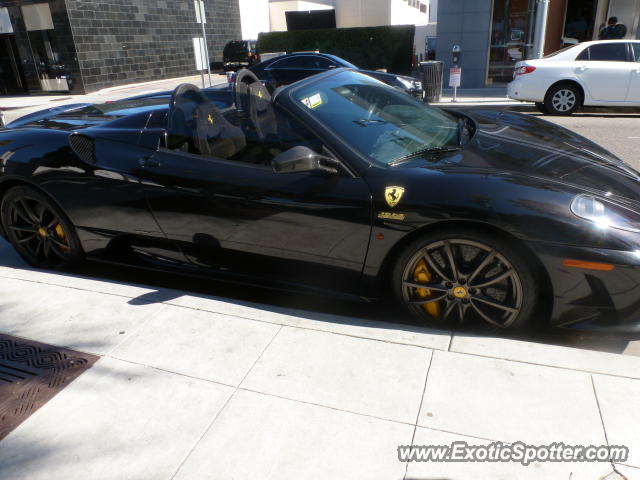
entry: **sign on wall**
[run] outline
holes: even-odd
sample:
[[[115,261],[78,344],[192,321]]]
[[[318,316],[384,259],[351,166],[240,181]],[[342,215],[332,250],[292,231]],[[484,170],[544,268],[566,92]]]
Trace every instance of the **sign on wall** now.
[[[204,41],[202,37],[195,37],[191,40],[193,40],[194,55],[196,64],[196,70],[199,71],[207,70],[206,59],[206,53]]]
[[[202,23],[203,19],[205,24],[206,23],[206,17],[204,5],[204,1],[202,0],[194,0],[194,6],[196,13],[196,19],[197,23]]]

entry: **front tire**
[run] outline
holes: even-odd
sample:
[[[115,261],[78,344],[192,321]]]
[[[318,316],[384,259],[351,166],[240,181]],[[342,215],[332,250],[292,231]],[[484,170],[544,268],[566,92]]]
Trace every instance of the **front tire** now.
[[[548,113],[552,115],[561,116],[571,115],[573,113],[580,107],[581,99],[581,94],[576,86],[569,84],[561,84],[553,86],[549,89],[545,97],[544,105]]]
[[[45,195],[34,188],[27,186],[18,186],[10,189],[3,198],[0,207],[0,218],[5,233],[9,241],[25,261],[34,267],[54,269],[66,269],[70,267],[82,258],[82,249],[78,238],[72,224],[58,206]]]
[[[548,114],[548,111],[544,103],[542,102],[536,102],[535,105],[538,111],[543,114]]]
[[[539,292],[535,271],[525,259],[521,252],[500,237],[477,230],[465,228],[452,228],[446,231],[427,234],[408,245],[397,260],[392,276],[393,288],[396,299],[415,317],[432,326],[447,328],[463,325],[467,327],[507,331],[521,331],[530,326]]]

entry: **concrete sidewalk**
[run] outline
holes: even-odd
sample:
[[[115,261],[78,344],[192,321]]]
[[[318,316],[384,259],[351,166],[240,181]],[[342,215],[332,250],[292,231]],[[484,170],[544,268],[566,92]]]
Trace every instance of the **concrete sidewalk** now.
[[[514,100],[508,98],[506,88],[499,88],[468,89],[458,89],[456,97],[457,102],[453,102],[453,89],[444,89],[440,102],[434,102],[433,105],[449,108],[464,107],[476,107],[507,108],[512,110],[527,111],[535,111],[535,104],[531,102],[522,102]]]
[[[16,480],[183,479],[470,479],[620,479],[610,463],[537,463],[526,467],[512,463],[400,463],[397,457],[397,445],[449,444],[455,440],[476,444],[523,441],[531,444],[626,445],[632,450],[627,464],[614,467],[629,479],[640,479],[640,358],[482,336],[458,335],[388,322],[379,322],[136,285],[28,269],[6,243],[0,243],[0,332],[100,355],[98,362],[0,442],[0,478]]]

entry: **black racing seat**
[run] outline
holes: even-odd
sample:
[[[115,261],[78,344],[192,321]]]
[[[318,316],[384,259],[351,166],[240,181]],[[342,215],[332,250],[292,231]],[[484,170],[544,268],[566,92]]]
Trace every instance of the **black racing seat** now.
[[[249,105],[249,88],[251,84],[260,83],[260,81],[254,73],[246,69],[242,69],[236,74],[235,89],[235,101],[237,110],[243,112],[248,111]]]
[[[220,110],[209,102],[206,102],[199,105],[194,112],[196,131],[194,135],[194,145],[200,154],[207,156],[227,159],[235,155],[243,149],[246,145],[246,140],[241,128],[232,125],[224,116]]]
[[[272,103],[271,96],[266,88],[261,82],[250,84],[248,89],[249,103],[249,118],[256,132],[258,139],[262,141],[269,141],[278,142],[278,121]]]

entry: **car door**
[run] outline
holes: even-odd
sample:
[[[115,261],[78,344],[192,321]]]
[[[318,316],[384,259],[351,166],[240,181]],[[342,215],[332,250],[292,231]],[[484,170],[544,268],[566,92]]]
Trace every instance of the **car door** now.
[[[345,170],[335,174],[320,172],[275,174],[269,162],[277,154],[297,145],[305,145],[319,152],[326,148],[313,134],[284,112],[272,111],[274,123],[269,127],[269,118],[262,119],[266,124],[257,129],[232,109],[222,112],[209,105],[195,108],[199,113],[171,113],[197,119],[206,126],[179,126],[180,121],[170,121],[166,147],[160,148],[142,175],[149,195],[149,203],[156,219],[168,238],[178,243],[194,265],[245,278],[259,276],[274,282],[301,283],[334,289],[356,284],[362,270],[370,236],[372,207],[370,190],[364,181]],[[208,138],[203,147],[202,137]],[[233,122],[241,122],[241,129]]]
[[[630,44],[633,64],[627,97],[626,101],[632,103],[635,105],[640,105],[640,42],[634,42]]]
[[[614,42],[610,43],[601,43],[592,45],[583,51],[576,59],[574,70],[576,76],[581,82],[592,99],[598,102],[624,102],[626,99],[632,72],[635,68],[634,64],[630,62],[627,43],[621,42]]]
[[[307,77],[309,74],[305,67],[305,56],[297,55],[296,56],[286,57],[276,61],[269,66],[265,70],[270,80],[275,86],[286,85],[290,84]]]

